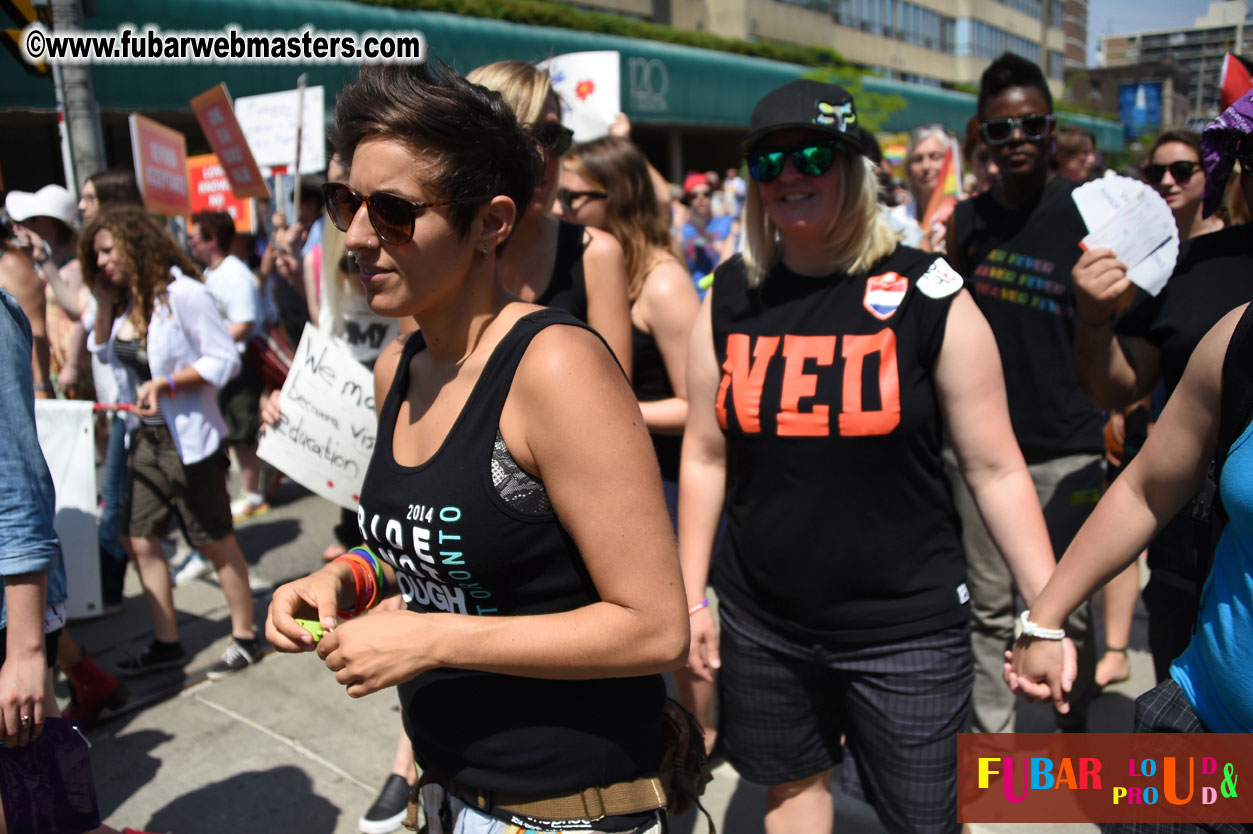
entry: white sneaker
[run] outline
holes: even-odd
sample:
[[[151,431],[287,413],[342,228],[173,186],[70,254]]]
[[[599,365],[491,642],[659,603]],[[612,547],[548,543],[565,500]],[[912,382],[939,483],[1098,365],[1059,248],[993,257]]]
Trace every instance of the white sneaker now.
[[[231,514],[234,522],[239,522],[252,517],[264,514],[271,508],[261,495],[255,494],[249,494],[232,501],[230,505]]]
[[[211,563],[197,550],[193,550],[178,568],[174,570],[171,577],[173,584],[177,586],[185,584],[196,579],[200,578],[213,571]]]

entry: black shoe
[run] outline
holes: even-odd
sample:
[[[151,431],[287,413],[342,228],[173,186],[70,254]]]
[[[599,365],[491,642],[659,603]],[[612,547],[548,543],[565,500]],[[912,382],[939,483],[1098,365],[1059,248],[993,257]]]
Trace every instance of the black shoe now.
[[[388,834],[400,828],[407,813],[408,804],[412,789],[404,777],[392,773],[388,778],[373,805],[358,821],[358,830],[364,834]]]
[[[181,642],[165,643],[155,639],[137,655],[123,659],[117,663],[116,667],[119,674],[125,677],[133,677],[164,669],[179,668],[187,664],[188,659]]]
[[[254,664],[259,653],[259,643],[256,639],[244,641],[234,637],[220,659],[207,673],[207,677],[214,680],[222,678],[244,669]]]

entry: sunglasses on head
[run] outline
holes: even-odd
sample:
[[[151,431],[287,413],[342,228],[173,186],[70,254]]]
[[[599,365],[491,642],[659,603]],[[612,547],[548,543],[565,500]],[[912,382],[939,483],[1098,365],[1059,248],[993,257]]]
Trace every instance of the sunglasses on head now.
[[[542,122],[534,125],[533,133],[544,150],[545,154],[551,156],[562,156],[570,150],[573,142],[573,130],[557,122]]]
[[[1027,140],[1039,140],[1048,134],[1056,118],[1052,114],[1046,115],[1031,114],[1020,118],[1006,118],[990,120],[981,123],[980,128],[984,138],[989,144],[1004,144],[1010,140],[1015,130],[1020,128]]]
[[[334,226],[345,233],[363,204],[367,207],[367,215],[372,227],[383,241],[398,246],[407,244],[412,238],[416,219],[428,208],[452,205],[464,200],[441,200],[425,202],[415,202],[382,191],[368,196],[361,195],[343,183],[324,183],[322,187],[328,215]]]
[[[754,180],[760,183],[773,181],[782,173],[786,158],[790,156],[796,169],[802,174],[809,176],[819,176],[831,168],[834,162],[836,150],[832,142],[814,141],[805,144],[783,149],[755,149],[747,152],[746,160],[749,173]]]
[[[1143,175],[1146,181],[1152,184],[1159,184],[1163,181],[1165,173],[1169,171],[1174,182],[1181,184],[1190,180],[1197,170],[1201,168],[1200,163],[1189,160],[1178,160],[1167,165],[1159,164],[1146,164],[1143,169]]]
[[[565,188],[557,188],[557,199],[564,212],[571,213],[586,205],[588,201],[595,199],[605,199],[609,196],[606,191],[592,190],[573,190]],[[574,204],[576,200],[581,201],[577,209]]]

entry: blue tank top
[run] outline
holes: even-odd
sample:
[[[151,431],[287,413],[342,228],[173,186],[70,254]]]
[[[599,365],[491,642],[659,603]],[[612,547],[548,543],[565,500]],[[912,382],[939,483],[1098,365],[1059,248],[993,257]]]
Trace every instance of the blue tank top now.
[[[1171,677],[1180,685],[1206,729],[1211,732],[1253,733],[1253,677],[1246,671],[1253,667],[1253,538],[1253,425],[1249,424],[1232,446],[1221,473],[1219,488],[1228,519],[1216,549],[1212,567],[1202,592],[1197,630],[1185,652],[1171,664]]]

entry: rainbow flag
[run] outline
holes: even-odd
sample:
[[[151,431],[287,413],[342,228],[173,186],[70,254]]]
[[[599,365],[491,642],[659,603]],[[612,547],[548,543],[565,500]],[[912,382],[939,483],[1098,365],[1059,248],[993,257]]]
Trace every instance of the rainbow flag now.
[[[951,139],[938,178],[937,186],[931,195],[927,206],[922,218],[921,226],[925,229],[930,228],[931,219],[944,202],[946,197],[956,201],[962,199],[960,154],[957,142]]]

